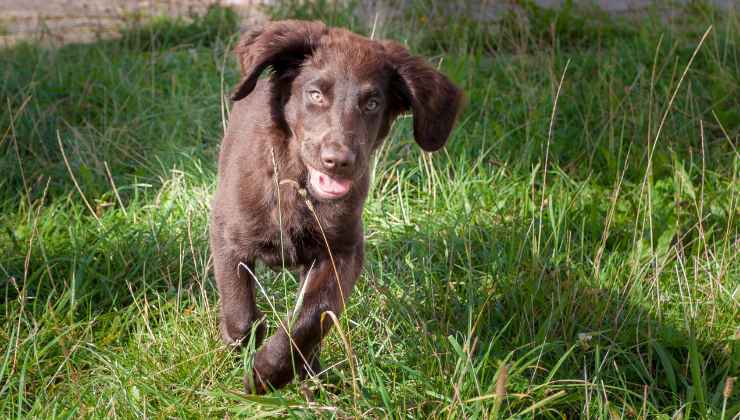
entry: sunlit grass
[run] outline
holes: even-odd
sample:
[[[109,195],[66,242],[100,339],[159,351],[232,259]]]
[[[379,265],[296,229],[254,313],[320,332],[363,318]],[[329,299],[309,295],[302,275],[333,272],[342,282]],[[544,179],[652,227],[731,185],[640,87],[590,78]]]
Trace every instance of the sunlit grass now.
[[[208,24],[217,28],[202,36],[185,23],[167,22],[132,32],[122,40],[46,49],[27,44],[0,51],[0,152],[0,275],[4,281],[0,343],[0,412],[3,417],[197,417],[303,415],[348,417],[543,418],[732,418],[740,411],[737,390],[727,388],[728,378],[740,375],[738,180],[740,19],[694,5],[684,18],[665,24],[647,17],[640,24],[599,18],[586,25],[575,10],[555,15],[527,8],[528,21],[509,16],[498,26],[439,16],[429,2],[419,0],[402,16],[384,21],[377,34],[406,41],[413,50],[428,56],[467,91],[467,107],[446,149],[436,154],[422,154],[413,142],[409,117],[398,121],[374,163],[374,182],[364,215],[367,245],[365,271],[339,323],[345,341],[335,329],[323,344],[322,363],[328,372],[308,384],[317,392],[311,401],[294,385],[263,398],[243,395],[241,381],[252,351],[239,354],[224,346],[218,336],[218,302],[210,270],[207,223],[222,125],[222,98],[238,77],[236,64],[226,55],[235,31],[230,16],[213,13]],[[260,269],[255,274],[270,296],[258,299],[272,330],[296,305],[296,279]],[[369,34],[374,23],[327,2],[272,11],[279,17],[321,18]]]

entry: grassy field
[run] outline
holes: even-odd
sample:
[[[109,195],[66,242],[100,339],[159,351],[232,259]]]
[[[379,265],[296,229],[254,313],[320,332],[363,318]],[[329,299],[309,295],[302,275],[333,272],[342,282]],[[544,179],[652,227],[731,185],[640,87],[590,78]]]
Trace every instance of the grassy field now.
[[[635,23],[566,8],[558,14],[528,7],[494,25],[438,12],[428,0],[420,0],[399,16],[375,27],[375,35],[399,39],[437,64],[467,92],[467,106],[446,150],[432,155],[422,153],[413,142],[409,117],[398,121],[374,164],[374,182],[365,212],[367,251],[366,269],[340,323],[348,347],[335,329],[325,342],[321,360],[328,374],[309,385],[317,394],[311,401],[295,385],[261,398],[242,394],[242,377],[251,355],[224,348],[217,334],[218,302],[210,266],[207,225],[217,152],[229,103],[224,98],[239,76],[229,51],[237,32],[236,16],[218,8],[192,23],[163,20],[127,31],[122,39],[50,49],[28,44],[0,50],[0,280],[2,284],[0,347],[0,417],[213,417],[236,416],[496,418],[733,418],[740,410],[740,392],[730,378],[740,375],[740,231],[738,222],[740,193],[740,16],[694,3],[669,22],[649,14]],[[258,297],[272,327],[295,303],[296,279],[262,269],[257,272],[266,292]],[[370,35],[374,24],[324,0],[309,6],[288,5],[270,11],[276,17],[318,18]]]

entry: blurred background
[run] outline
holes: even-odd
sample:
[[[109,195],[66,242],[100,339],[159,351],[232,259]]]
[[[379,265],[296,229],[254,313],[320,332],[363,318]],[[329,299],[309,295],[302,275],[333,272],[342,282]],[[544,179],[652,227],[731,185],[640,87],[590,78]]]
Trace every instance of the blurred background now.
[[[264,6],[273,6],[288,2],[275,0],[103,0],[0,0],[0,45],[12,43],[22,39],[42,39],[52,42],[72,42],[89,41],[104,37],[116,36],[125,24],[152,16],[189,17],[204,13],[209,6],[216,4],[233,8],[243,19],[242,26],[265,19]],[[482,20],[494,20],[513,10],[521,12],[527,3],[555,10],[565,7],[572,7],[597,9],[613,15],[635,15],[658,12],[670,19],[692,0],[685,0],[535,0],[530,2],[485,0],[454,0],[433,2],[440,11],[447,14],[454,9],[467,9],[471,17]],[[370,0],[353,2],[360,18],[374,19],[376,12],[382,19],[388,16],[401,14],[412,5],[413,0]],[[708,3],[723,9],[728,9],[737,3],[732,0],[709,0]],[[318,0],[313,3],[338,3]]]

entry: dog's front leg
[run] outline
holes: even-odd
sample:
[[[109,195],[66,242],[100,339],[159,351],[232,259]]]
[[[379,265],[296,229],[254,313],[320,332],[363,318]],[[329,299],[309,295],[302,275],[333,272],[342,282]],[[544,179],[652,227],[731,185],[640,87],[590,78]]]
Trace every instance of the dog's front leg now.
[[[332,324],[331,317],[322,315],[329,310],[338,316],[343,310],[362,268],[363,258],[362,246],[360,244],[355,251],[344,254],[339,253],[333,254],[333,263],[329,256],[318,261],[313,268],[302,273],[301,289],[304,296],[298,314],[293,316],[293,323],[288,320],[284,321],[265,346],[259,350],[255,356],[253,372],[248,372],[245,377],[245,386],[248,393],[266,393],[272,388],[279,388],[290,382],[296,373],[308,371],[317,366],[318,348],[321,340],[328,332]]]
[[[262,315],[256,306],[254,296],[254,283],[247,269],[254,271],[254,263],[241,263],[236,257],[230,257],[226,252],[214,252],[214,267],[216,282],[219,290],[221,311],[220,322],[222,338],[227,345],[243,345],[243,340],[248,339],[255,322],[259,321]],[[259,323],[255,332],[256,346],[260,344],[265,332],[265,324]]]

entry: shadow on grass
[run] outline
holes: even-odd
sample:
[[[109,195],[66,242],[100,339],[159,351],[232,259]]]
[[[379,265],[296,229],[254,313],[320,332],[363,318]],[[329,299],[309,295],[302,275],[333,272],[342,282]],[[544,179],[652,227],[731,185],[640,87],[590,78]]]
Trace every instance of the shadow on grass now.
[[[4,210],[0,214],[0,267],[6,279],[3,303],[15,301],[20,293],[35,302],[50,303],[69,293],[81,306],[73,311],[84,317],[91,312],[100,314],[119,305],[128,305],[141,290],[156,289],[174,294],[179,284],[202,280],[207,262],[205,231],[192,228],[205,226],[221,133],[221,70],[229,80],[236,78],[236,66],[231,65],[228,44],[239,26],[235,13],[228,9],[211,8],[207,14],[190,23],[178,20],[158,20],[149,26],[134,26],[119,39],[49,48],[25,43],[0,50],[0,65],[4,75],[0,83],[2,139],[0,143],[0,201]],[[172,277],[184,268],[197,274],[185,279]]]
[[[215,163],[222,131],[220,98],[222,69],[227,79],[235,79],[236,67],[231,65],[228,44],[238,29],[237,15],[229,9],[214,7],[205,15],[187,23],[181,20],[156,20],[150,25],[134,25],[119,39],[49,48],[25,43],[0,50],[0,65],[4,75],[0,83],[2,139],[0,143],[0,180],[2,272],[9,280],[3,302],[15,300],[19,291],[42,302],[71,290],[78,302],[89,302],[98,313],[118,304],[126,304],[142,287],[175,291],[179,281],[170,277],[185,253],[189,270],[202,270],[193,259],[191,249],[204,249],[204,232],[191,230],[193,225],[203,226],[211,188],[215,178]],[[148,277],[147,270],[161,270],[160,279],[142,284],[133,279]],[[78,309],[83,315],[89,307]]]
[[[647,404],[650,413],[684,411],[684,415],[717,416],[722,412],[724,381],[738,372],[738,347],[733,336],[714,341],[703,329],[703,321],[691,319],[694,308],[677,291],[657,293],[649,272],[632,277],[628,252],[605,258],[600,277],[595,280],[589,254],[574,257],[584,250],[573,244],[573,260],[536,254],[530,230],[511,227],[470,224],[417,229],[389,240],[378,239],[370,248],[367,281],[363,293],[380,294],[388,307],[388,322],[396,323],[394,343],[408,343],[404,359],[397,363],[423,371],[440,369],[438,377],[428,379],[464,401],[496,392],[496,381],[503,365],[509,366],[507,389],[509,405],[510,415],[535,402],[544,400],[560,389],[567,391],[567,396],[546,406],[573,417],[613,415],[615,408],[629,416],[638,416]],[[740,408],[737,396],[729,396],[727,418],[731,418]],[[677,281],[667,268],[657,282]],[[717,306],[717,311],[733,311],[731,301]],[[461,374],[460,367],[469,364],[471,372]],[[598,244],[584,244],[595,249]]]
[[[238,18],[231,9],[211,7],[206,15],[191,22],[168,19],[155,20],[151,25],[134,25],[118,40],[104,40],[89,44],[70,44],[53,49],[25,43],[0,50],[0,61],[3,71],[0,93],[4,100],[0,114],[0,124],[3,128],[3,140],[0,144],[0,171],[7,175],[0,184],[1,199],[17,198],[28,188],[31,202],[40,198],[48,182],[47,201],[66,196],[72,186],[71,169],[87,198],[94,204],[111,187],[108,172],[121,188],[121,196],[127,200],[132,193],[131,185],[141,183],[156,185],[169,176],[172,169],[188,169],[191,174],[203,168],[211,175],[221,131],[221,105],[218,93],[230,87],[221,85],[221,72],[228,81],[236,78],[236,66],[232,65],[228,46],[238,29]],[[64,149],[69,162],[69,170],[64,162],[60,147]]]

